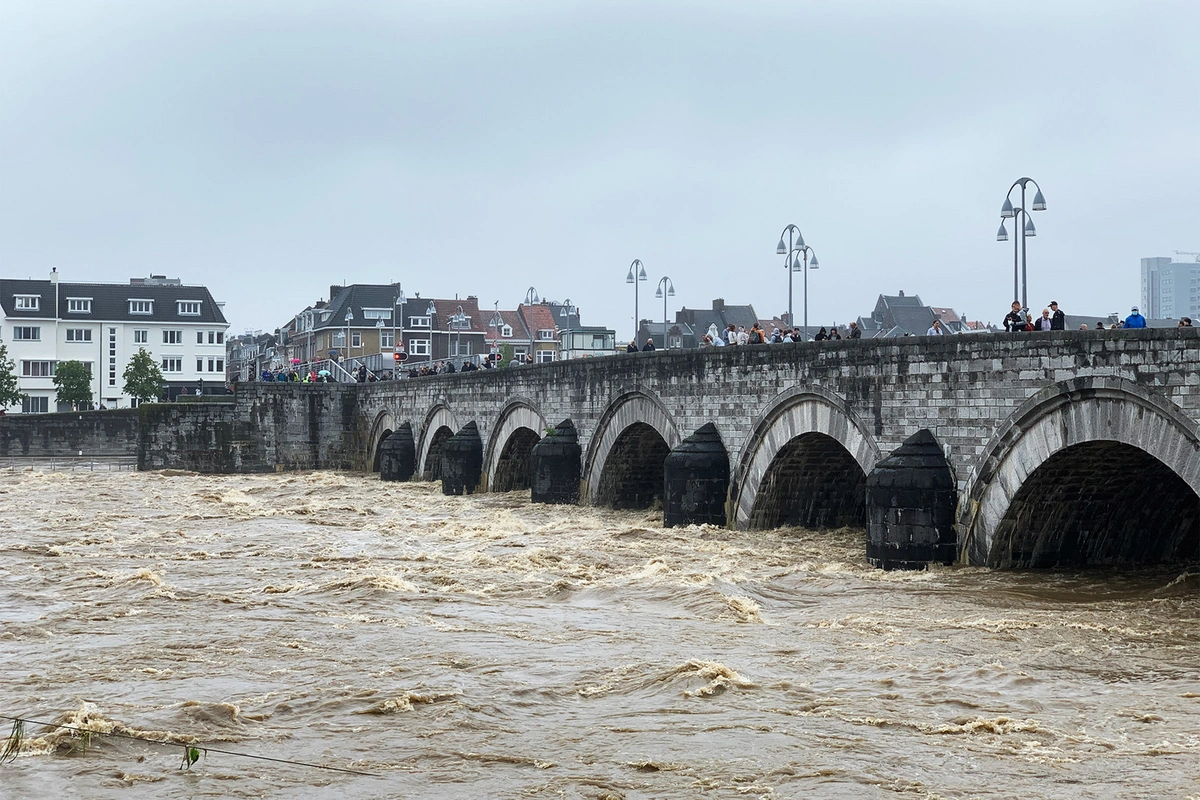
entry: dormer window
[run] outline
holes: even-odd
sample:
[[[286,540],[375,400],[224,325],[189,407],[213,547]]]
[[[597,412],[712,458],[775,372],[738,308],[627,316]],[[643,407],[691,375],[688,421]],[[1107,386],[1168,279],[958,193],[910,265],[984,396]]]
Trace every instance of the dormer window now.
[[[147,315],[153,313],[153,300],[145,299],[129,299],[129,314],[140,314]]]
[[[538,329],[538,340],[554,340],[556,331],[553,329]]]
[[[513,334],[513,330],[511,326],[505,324],[501,329],[501,336],[505,338],[511,338]]]
[[[67,309],[68,313],[91,313],[92,309],[92,298],[67,298],[68,305]]]
[[[177,302],[177,313],[181,316],[199,316],[201,313],[201,301],[185,301],[181,300]]]
[[[40,295],[14,295],[15,306],[15,310],[36,311],[40,310]]]

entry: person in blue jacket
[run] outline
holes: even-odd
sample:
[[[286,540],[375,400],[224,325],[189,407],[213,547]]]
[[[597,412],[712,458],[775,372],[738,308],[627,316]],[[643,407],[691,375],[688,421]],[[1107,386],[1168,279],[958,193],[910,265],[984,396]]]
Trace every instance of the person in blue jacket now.
[[[1124,320],[1124,327],[1132,329],[1135,328],[1147,328],[1145,317],[1140,314],[1138,308],[1134,306],[1130,315]]]

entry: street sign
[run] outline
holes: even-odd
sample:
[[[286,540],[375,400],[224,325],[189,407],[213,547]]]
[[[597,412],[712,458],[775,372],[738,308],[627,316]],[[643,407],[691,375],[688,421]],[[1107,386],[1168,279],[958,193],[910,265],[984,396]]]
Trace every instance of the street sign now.
[[[402,350],[398,350],[393,353],[394,362],[399,363],[403,362],[408,359],[408,355],[406,351]]]

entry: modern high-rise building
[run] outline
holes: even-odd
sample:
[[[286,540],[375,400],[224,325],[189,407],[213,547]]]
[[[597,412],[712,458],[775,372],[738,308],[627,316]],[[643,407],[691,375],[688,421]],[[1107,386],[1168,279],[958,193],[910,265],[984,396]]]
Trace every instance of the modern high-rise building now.
[[[1149,319],[1172,319],[1182,317],[1200,318],[1200,255],[1190,254],[1194,257],[1193,261],[1176,262],[1169,257],[1141,258],[1141,313]]]

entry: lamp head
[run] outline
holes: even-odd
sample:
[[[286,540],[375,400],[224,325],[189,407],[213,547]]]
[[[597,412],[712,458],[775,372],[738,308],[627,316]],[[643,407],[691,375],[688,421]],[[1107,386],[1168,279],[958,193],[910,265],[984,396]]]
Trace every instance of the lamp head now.
[[[647,274],[643,266],[639,263],[639,270],[638,281],[647,281]]]
[[[668,296],[673,297],[676,295],[673,285],[674,284],[670,284],[668,288],[668,293],[667,291]]]
[[[627,275],[626,282],[632,285],[635,281],[635,277],[634,272],[632,266]]]
[[[809,269],[819,269],[819,262],[815,254],[808,263]]]
[[[1025,237],[1032,237],[1036,236],[1036,230],[1034,224],[1030,218],[1026,223],[1024,230]]]
[[[431,316],[436,313],[436,308],[435,303],[431,301],[427,309],[427,314]]]
[[[1001,214],[1002,219],[1012,218],[1014,215],[1014,208],[1010,199],[1006,198],[1006,199],[1002,207]]]
[[[806,244],[801,233],[797,227],[796,232],[796,240],[795,247],[801,249],[805,248]]]
[[[1044,196],[1039,188],[1035,195],[1032,205],[1032,211],[1042,211],[1046,210],[1046,202]]]
[[[1008,237],[1007,231],[1005,226],[1003,222],[1002,222],[997,232],[996,237],[997,241],[1003,242],[1007,241]]]
[[[655,297],[661,299],[663,296],[662,288],[661,284],[656,288]]]
[[[787,246],[785,242],[781,236],[781,238],[778,243],[777,248],[777,254],[782,255],[787,254]]]

